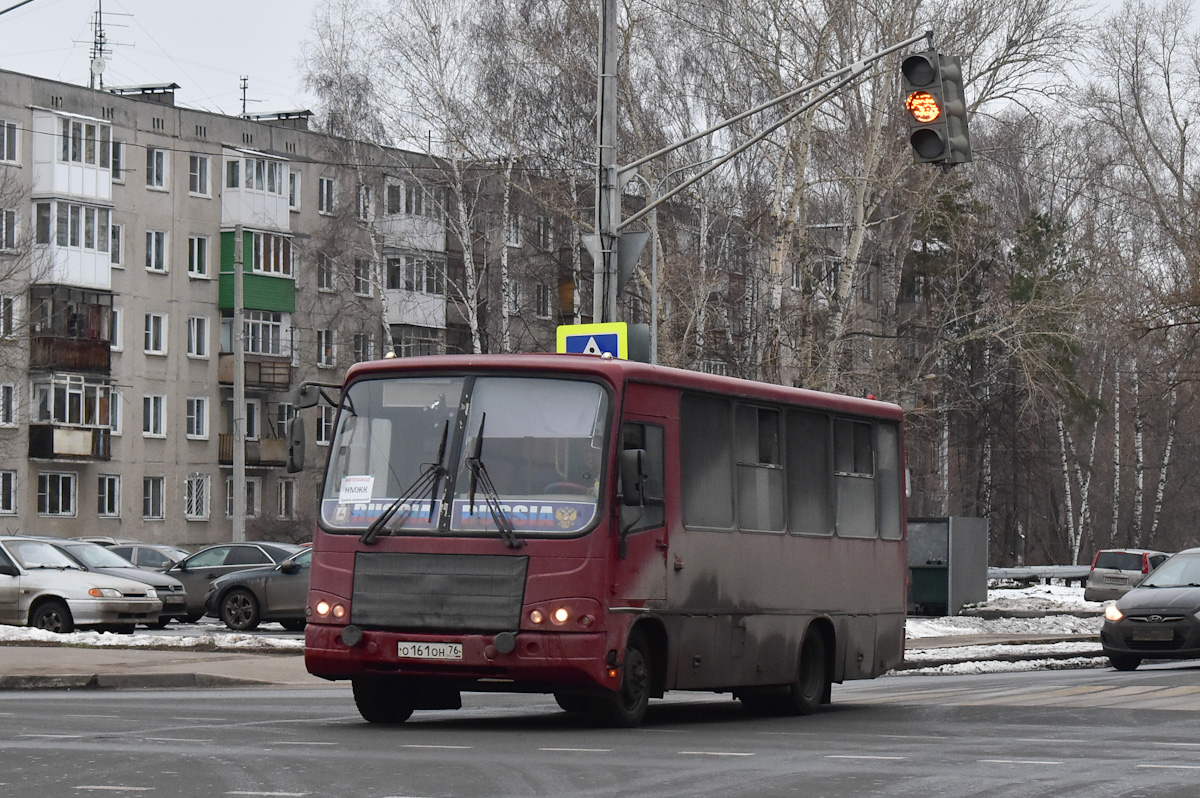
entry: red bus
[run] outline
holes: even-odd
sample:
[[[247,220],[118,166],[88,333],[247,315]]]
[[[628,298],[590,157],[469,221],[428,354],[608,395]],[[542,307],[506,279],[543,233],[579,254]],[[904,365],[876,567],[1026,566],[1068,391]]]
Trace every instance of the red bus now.
[[[565,711],[597,713],[618,727],[640,724],[649,700],[673,689],[730,692],[753,712],[808,714],[830,700],[831,682],[875,677],[902,662],[907,581],[902,411],[891,404],[593,356],[543,354],[415,357],[356,364],[348,371],[333,431],[314,541],[305,654],[308,671],[330,680],[351,680],[357,708],[368,722],[401,723],[416,709],[459,709],[462,691],[550,692]]]

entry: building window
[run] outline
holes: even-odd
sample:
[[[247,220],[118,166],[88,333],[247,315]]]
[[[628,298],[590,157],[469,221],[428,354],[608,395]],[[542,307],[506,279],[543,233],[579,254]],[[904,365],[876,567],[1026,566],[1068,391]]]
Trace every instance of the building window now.
[[[158,272],[165,272],[168,266],[167,259],[167,239],[168,233],[164,231],[155,231],[147,230],[146,235],[146,270]]]
[[[521,215],[514,213],[509,215],[507,219],[506,239],[505,244],[511,247],[518,247],[522,246],[522,236]]]
[[[209,196],[209,160],[208,156],[189,155],[189,192],[194,195]]]
[[[0,250],[12,250],[16,248],[16,212],[13,210],[0,210]]]
[[[331,214],[334,212],[335,182],[332,178],[325,178],[323,177],[318,179],[318,212],[322,214]]]
[[[284,354],[282,344],[283,318],[281,313],[264,311],[253,311],[247,310],[244,317],[244,351],[253,354],[278,355]]]
[[[208,401],[206,397],[187,397],[186,402],[186,437],[190,439],[208,439]]]
[[[123,314],[123,310],[117,307],[113,307],[110,312],[110,347],[112,351],[123,351],[123,346],[122,322]]]
[[[241,160],[239,170],[238,161],[228,161],[227,166],[227,187],[267,193],[283,197],[286,188],[285,181],[286,163],[277,160],[251,157],[247,157]],[[239,183],[238,177],[240,170],[242,179]]]
[[[411,291],[439,295],[444,294],[444,268],[442,264],[431,259],[412,255],[407,255],[397,259],[390,259],[388,263],[389,272],[388,277],[389,287],[401,288]],[[399,281],[403,275],[403,284]]]
[[[52,203],[48,202],[39,202],[35,204],[35,243],[44,245],[52,243],[52,229],[53,207]]]
[[[15,385],[11,384],[4,384],[0,386],[0,426],[12,427],[16,425],[16,392]]]
[[[317,332],[317,365],[320,367],[331,367],[335,366],[335,350],[334,331],[327,329],[319,329]]]
[[[356,258],[354,269],[354,293],[361,296],[370,296],[372,292],[370,275],[371,267],[371,260]]]
[[[200,520],[207,519],[209,515],[210,488],[211,482],[210,476],[205,474],[193,474],[187,476],[185,484],[185,504],[184,513],[186,518],[190,520]]]
[[[209,278],[208,260],[207,259],[209,238],[201,236],[193,236],[188,239],[189,256],[188,265],[188,272],[189,276],[200,278]]]
[[[549,318],[551,315],[551,302],[552,292],[550,284],[538,283],[535,287],[535,313],[540,318]]]
[[[83,163],[107,169],[110,165],[110,153],[111,125],[99,125],[88,121],[63,118],[61,122],[61,141],[60,160],[64,162]]]
[[[167,185],[167,154],[165,150],[158,148],[148,147],[146,151],[146,187],[165,190]]]
[[[188,319],[187,336],[187,356],[197,358],[208,358],[208,319],[204,317],[192,317]]]
[[[98,476],[97,493],[97,514],[101,517],[120,517],[120,476],[102,474]]]
[[[15,334],[16,328],[16,314],[17,300],[15,296],[8,295],[0,296],[0,337],[5,338],[10,338]]]
[[[293,479],[280,479],[278,487],[278,517],[282,519],[294,519],[296,516],[296,481]]]
[[[109,252],[111,237],[111,215],[109,209],[73,204],[55,200],[55,243],[60,247],[67,247],[100,252]],[[49,203],[39,203],[37,210],[38,218],[37,240],[41,243],[49,243]]]
[[[76,513],[75,509],[76,475],[72,473],[38,473],[38,514],[44,516],[74,517]]]
[[[114,140],[110,143],[112,147],[111,154],[112,178],[113,182],[124,183],[125,179],[123,168],[124,142]]]
[[[332,439],[334,422],[336,411],[334,407],[322,404],[318,406],[318,415],[315,434],[315,440],[320,445],[329,445]]]
[[[245,487],[245,518],[256,518],[261,512],[261,479],[257,477],[246,478]],[[233,481],[231,477],[226,477],[226,494],[227,498],[226,513],[228,517],[233,517],[234,500]]]
[[[290,238],[266,233],[252,233],[252,272],[287,276],[291,276],[293,272],[293,252]]]
[[[393,348],[399,356],[409,357],[440,354],[440,348],[436,330],[421,327],[397,325],[392,327],[392,338]]]
[[[370,186],[360,185],[358,189],[357,218],[361,221],[367,221],[371,218],[372,200],[372,192]]]
[[[261,436],[261,408],[260,403],[256,400],[247,400],[245,406],[244,424],[245,428],[245,436],[247,440],[258,440]]]
[[[0,161],[17,162],[18,154],[17,124],[0,119]]]
[[[165,438],[165,413],[166,397],[161,395],[145,395],[143,399],[143,436],[153,438]]]
[[[288,183],[289,209],[293,211],[298,211],[302,208],[300,204],[301,198],[301,175],[298,171],[289,170],[288,177]]]
[[[317,252],[317,286],[319,291],[335,291],[335,264],[334,260],[324,253]]]
[[[123,225],[112,224],[110,228],[111,233],[110,238],[110,262],[112,266],[123,268]]]
[[[276,407],[275,430],[276,437],[286,439],[290,432],[292,422],[296,415],[296,410],[294,405],[290,403],[279,403]]]
[[[165,516],[165,492],[164,488],[165,478],[160,476],[143,477],[143,518],[149,520],[162,520]]]
[[[17,511],[16,476],[16,471],[8,470],[0,471],[0,514],[15,514]]]
[[[550,217],[543,215],[539,215],[537,221],[537,244],[540,249],[547,251],[553,248],[553,227]]]
[[[356,333],[353,337],[354,362],[362,362],[374,359],[374,354],[373,335],[368,333]]]
[[[122,430],[121,423],[121,395],[115,391],[110,392],[109,413],[107,419],[112,435],[119,436]]]
[[[83,376],[59,374],[33,384],[34,410],[37,422],[72,426],[99,427],[108,426],[108,408],[112,394],[110,385],[87,381]]]
[[[167,316],[160,314],[144,314],[144,350],[145,354],[163,355],[167,354]]]

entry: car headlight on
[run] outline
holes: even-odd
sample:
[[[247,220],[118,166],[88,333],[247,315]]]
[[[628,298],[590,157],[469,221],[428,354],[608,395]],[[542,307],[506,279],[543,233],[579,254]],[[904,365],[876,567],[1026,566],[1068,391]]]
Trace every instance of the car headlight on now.
[[[88,590],[90,596],[97,598],[122,598],[123,594],[118,589],[112,588],[106,588],[94,587]]]
[[[1111,622],[1116,622],[1121,620],[1125,616],[1117,607],[1115,603],[1109,603],[1105,609],[1105,619]]]

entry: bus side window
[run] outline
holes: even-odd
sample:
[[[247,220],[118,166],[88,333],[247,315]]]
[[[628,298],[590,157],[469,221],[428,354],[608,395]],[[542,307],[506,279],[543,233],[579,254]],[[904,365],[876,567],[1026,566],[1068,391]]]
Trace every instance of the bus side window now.
[[[639,507],[621,506],[621,527],[631,532],[660,527],[664,524],[664,435],[662,426],[631,422],[623,424],[622,435],[622,450],[642,449],[645,453],[643,461],[646,472],[644,487],[644,506]]]
[[[836,529],[838,537],[877,538],[876,486],[873,431],[871,423],[847,419],[835,419],[834,427]]]

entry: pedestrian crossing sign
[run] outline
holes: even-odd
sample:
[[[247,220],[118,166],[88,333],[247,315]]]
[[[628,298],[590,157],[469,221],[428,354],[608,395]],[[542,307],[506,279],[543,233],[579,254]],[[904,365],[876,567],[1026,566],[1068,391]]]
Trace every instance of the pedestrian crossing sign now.
[[[557,329],[557,353],[605,355],[606,353],[615,358],[628,359],[628,325],[624,322],[572,325],[560,325]]]

